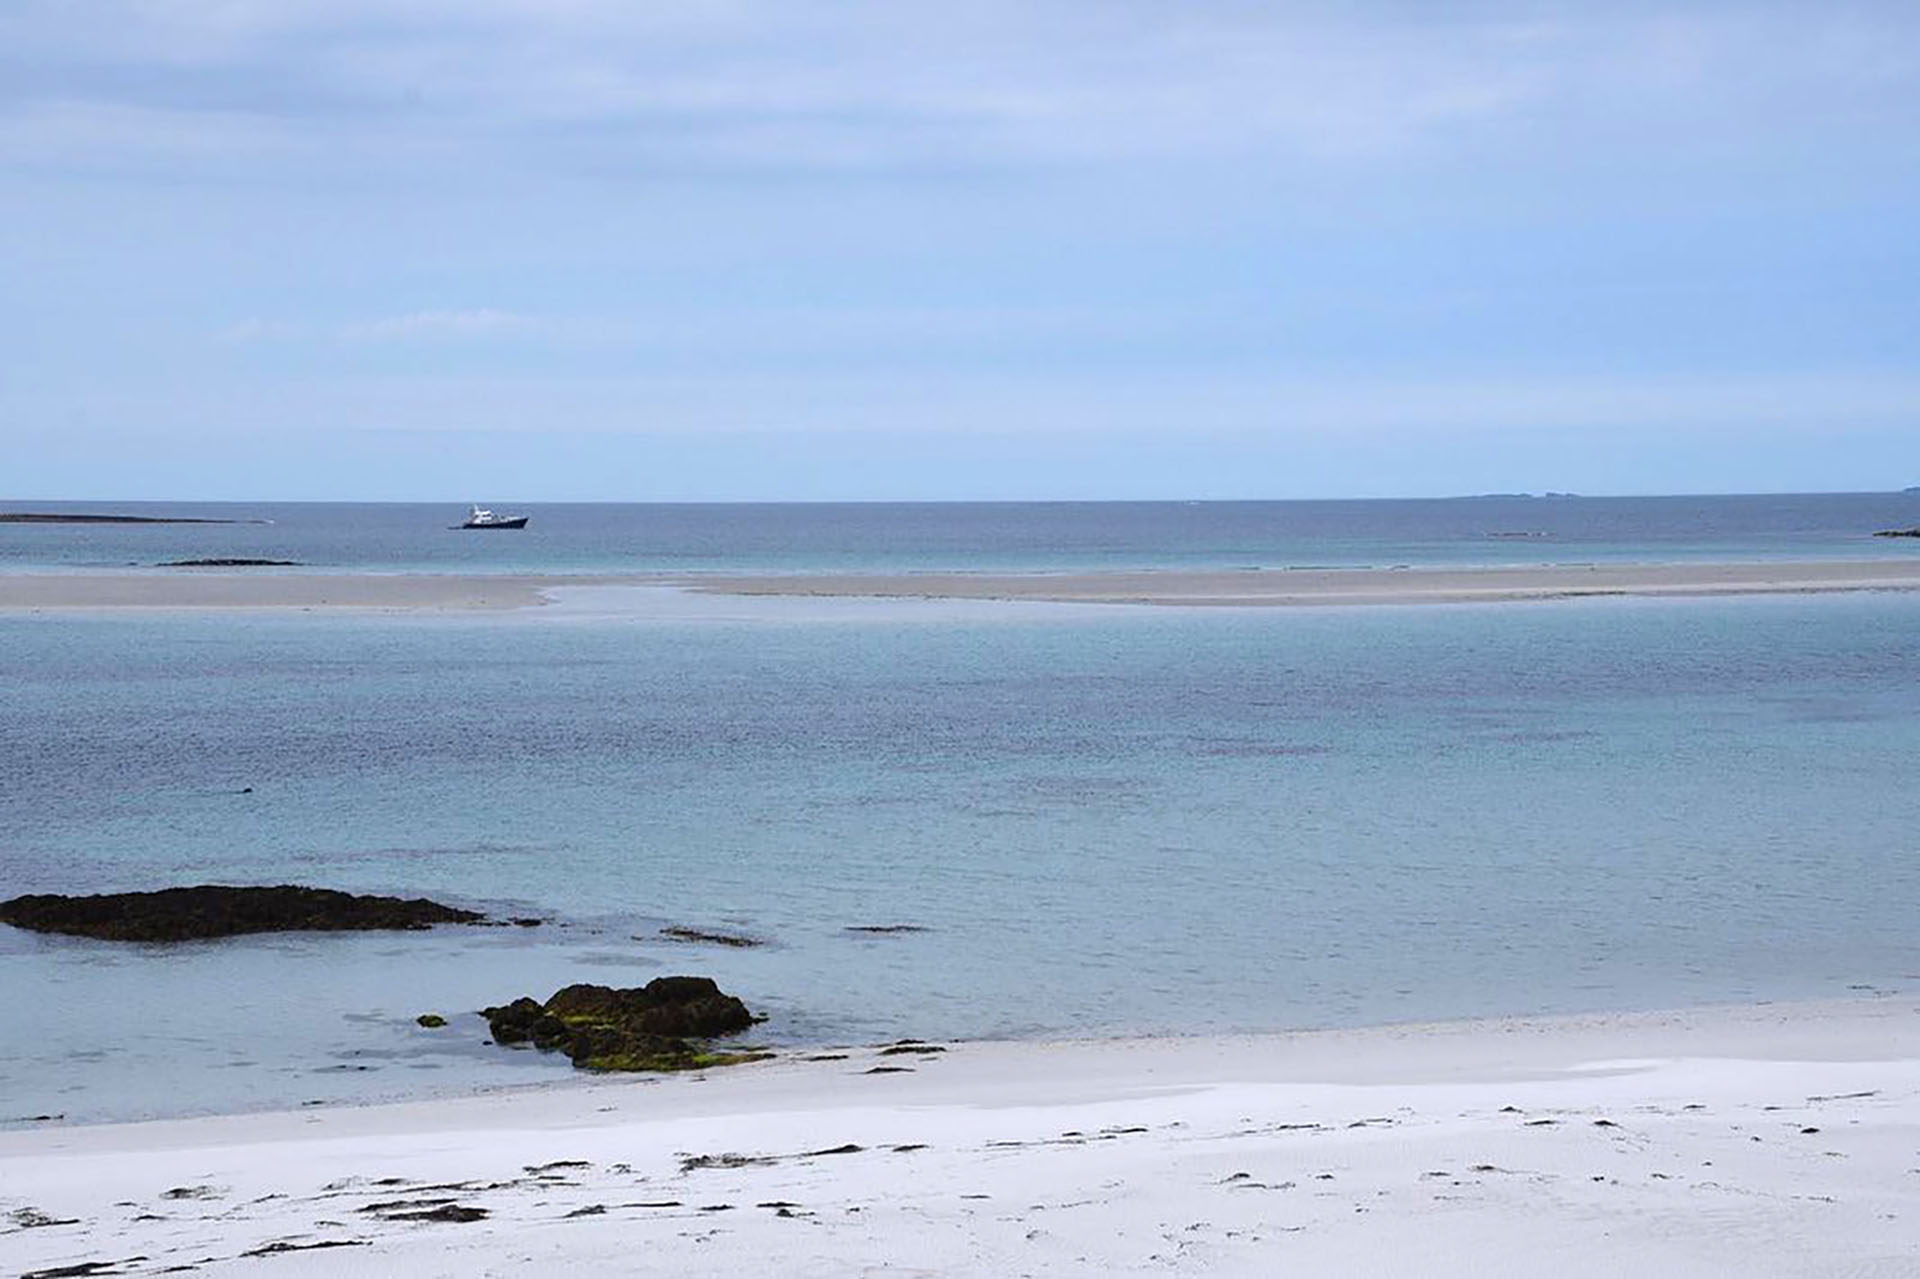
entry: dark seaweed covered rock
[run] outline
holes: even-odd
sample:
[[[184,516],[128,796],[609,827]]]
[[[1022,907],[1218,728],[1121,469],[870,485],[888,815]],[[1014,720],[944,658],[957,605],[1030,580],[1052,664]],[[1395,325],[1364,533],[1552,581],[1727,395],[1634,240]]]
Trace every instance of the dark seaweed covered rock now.
[[[1885,538],[1920,538],[1920,527],[1913,527],[1904,529],[1889,529],[1876,532],[1873,536]]]
[[[498,1044],[532,1043],[537,1049],[563,1051],[578,1068],[602,1070],[682,1070],[759,1059],[764,1053],[715,1053],[699,1042],[745,1030],[756,1020],[740,1000],[721,991],[711,979],[698,977],[661,977],[640,988],[613,988],[582,983],[565,987],[543,1003],[526,996],[482,1011]]]
[[[449,907],[430,900],[357,895],[302,886],[244,887],[204,885],[142,892],[78,896],[53,894],[21,896],[0,903],[0,921],[29,930],[122,941],[165,942],[284,931],[415,930],[441,923],[471,923],[483,918],[479,913]]]

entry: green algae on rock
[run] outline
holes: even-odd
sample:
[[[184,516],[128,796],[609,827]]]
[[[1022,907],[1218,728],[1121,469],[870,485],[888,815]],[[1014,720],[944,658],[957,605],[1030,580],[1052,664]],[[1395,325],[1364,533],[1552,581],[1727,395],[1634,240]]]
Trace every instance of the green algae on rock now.
[[[562,1051],[577,1068],[608,1071],[674,1071],[737,1064],[771,1055],[751,1050],[716,1052],[703,1041],[745,1030],[757,1020],[740,1000],[721,991],[711,979],[699,977],[660,977],[639,988],[616,988],[587,984],[569,985],[543,1003],[527,997],[483,1010],[496,1044],[531,1043],[541,1051]]]

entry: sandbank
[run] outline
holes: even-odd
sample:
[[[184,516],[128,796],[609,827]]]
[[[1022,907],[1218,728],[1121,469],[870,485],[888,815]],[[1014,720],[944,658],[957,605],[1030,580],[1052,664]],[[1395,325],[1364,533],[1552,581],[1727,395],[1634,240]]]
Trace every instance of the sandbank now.
[[[1920,590],[1920,559],[1698,564],[1606,564],[1512,567],[1340,569],[1157,570],[1080,573],[952,573],[669,576],[662,574],[401,574],[168,570],[0,574],[0,612],[129,609],[236,609],[513,610],[551,602],[559,592],[593,590],[608,604],[625,588],[653,588],[627,596],[633,611],[649,612],[664,586],[704,595],[747,597],[914,599],[1191,606],[1286,606],[1512,602],[1601,596],[1688,597]]]
[[[236,609],[509,610],[539,605],[546,579],[533,576],[409,574],[261,573],[250,570],[204,571],[156,569],[142,572],[35,573],[0,574],[0,611],[143,609],[214,610]]]
[[[1877,1000],[1225,1038],[949,1045],[944,1053],[821,1052],[695,1076],[613,1078],[440,1102],[0,1132],[0,1256],[15,1274],[105,1261],[141,1275],[179,1267],[317,1274],[837,1275],[1375,1274],[1533,1276],[1909,1275],[1920,1243],[1920,1007],[1908,996]]]
[[[1605,564],[1459,568],[1178,570],[1060,574],[961,574],[736,576],[699,580],[691,589],[729,594],[1021,600],[1083,603],[1203,606],[1286,606],[1497,602],[1606,596],[1708,596],[1920,589],[1920,558],[1905,560],[1760,562],[1704,564]]]

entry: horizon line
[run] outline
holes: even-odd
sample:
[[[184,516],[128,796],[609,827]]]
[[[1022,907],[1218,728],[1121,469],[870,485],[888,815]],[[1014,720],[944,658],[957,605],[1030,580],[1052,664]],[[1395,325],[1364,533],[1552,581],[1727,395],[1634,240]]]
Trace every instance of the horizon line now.
[[[1648,499],[1882,496],[1920,495],[1920,485],[1888,489],[1791,490],[1749,490],[1591,493],[1566,490],[1514,490],[1461,493],[1380,495],[1324,497],[1191,497],[1029,498],[714,498],[702,499],[530,498],[489,498],[488,502],[548,506],[938,506],[985,505],[1019,506],[1066,505],[1223,505],[1501,500],[1554,501]],[[105,498],[0,496],[0,513],[17,513],[11,503],[159,505],[429,505],[472,506],[473,498],[285,498],[127,497]]]

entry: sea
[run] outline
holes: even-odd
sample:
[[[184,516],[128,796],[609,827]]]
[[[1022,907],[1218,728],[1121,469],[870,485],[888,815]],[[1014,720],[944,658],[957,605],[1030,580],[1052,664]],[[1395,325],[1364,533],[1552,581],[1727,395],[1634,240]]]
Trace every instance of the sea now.
[[[570,578],[549,606],[512,611],[0,612],[0,895],[289,882],[438,899],[541,925],[132,945],[0,931],[0,1123],[46,1125],[431,1097],[574,1080],[565,1058],[491,1045],[476,1009],[580,981],[633,986],[665,973],[709,974],[768,1019],[747,1038],[776,1050],[890,1041],[1186,1035],[1845,996],[1912,989],[1920,971],[1920,593],[1287,609],[736,597],[592,584],[595,575],[1444,565],[1912,557],[1920,543],[1870,533],[1920,523],[1920,494],[1641,498],[1494,497],[1418,502],[528,506],[525,532],[455,532],[462,508],[424,505],[5,502],[0,510],[87,510],[260,521],[201,525],[0,525],[0,572],[89,573],[207,556],[298,560],[302,571],[544,573]],[[674,925],[755,938],[751,949],[676,942],[660,931]]]

